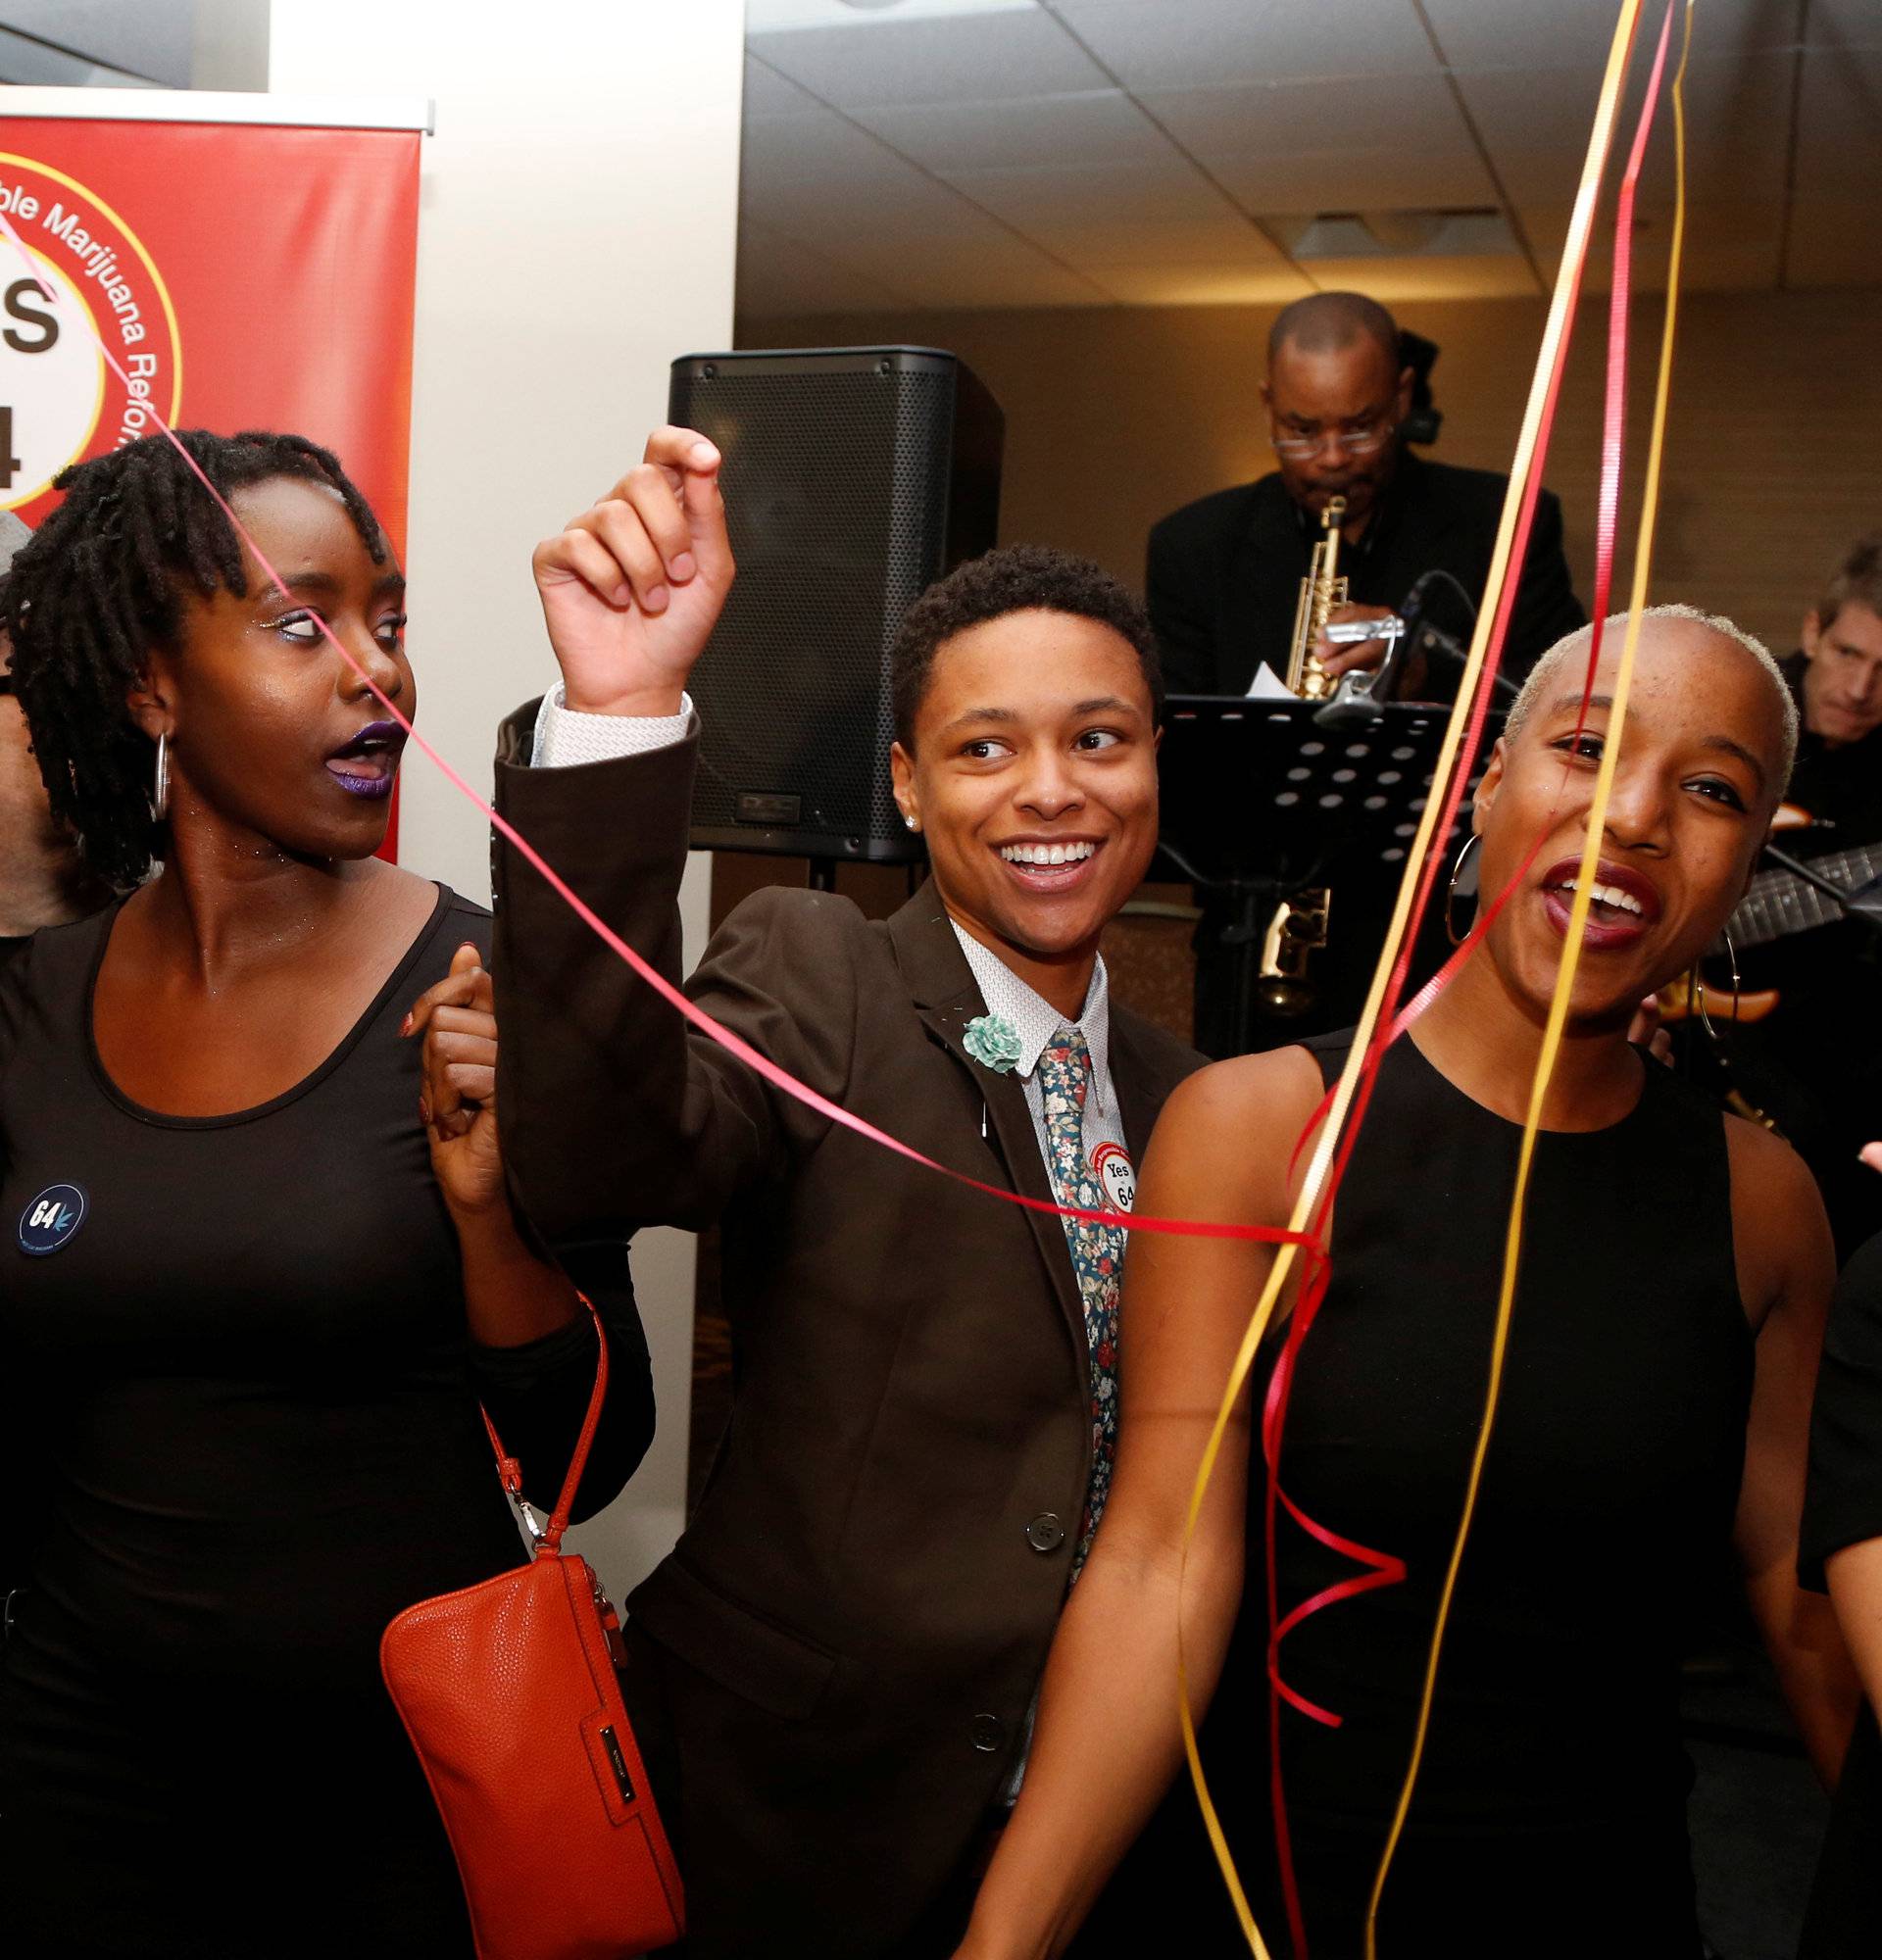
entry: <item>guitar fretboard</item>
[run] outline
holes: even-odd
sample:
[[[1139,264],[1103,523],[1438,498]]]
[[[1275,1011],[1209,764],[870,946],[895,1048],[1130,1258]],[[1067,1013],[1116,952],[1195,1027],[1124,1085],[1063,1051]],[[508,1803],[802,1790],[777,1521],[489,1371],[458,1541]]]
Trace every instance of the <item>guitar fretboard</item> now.
[[[1738,947],[1756,946],[1830,923],[1844,916],[1839,903],[1788,870],[1775,869],[1758,874],[1730,921],[1731,938]],[[1882,844],[1871,844],[1810,859],[1810,868],[1820,876],[1847,888],[1857,887],[1882,871]]]

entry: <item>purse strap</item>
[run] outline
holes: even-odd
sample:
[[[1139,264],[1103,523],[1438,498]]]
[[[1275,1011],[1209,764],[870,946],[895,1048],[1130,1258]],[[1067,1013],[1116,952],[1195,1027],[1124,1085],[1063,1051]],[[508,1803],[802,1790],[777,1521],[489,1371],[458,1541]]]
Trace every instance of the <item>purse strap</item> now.
[[[576,1295],[593,1321],[597,1343],[596,1378],[579,1436],[553,1513],[536,1536],[534,1556],[558,1554],[598,1427],[607,1390],[609,1368],[607,1340],[599,1313],[585,1294]],[[506,1451],[487,1410],[481,1410],[485,1428],[496,1456],[502,1485],[533,1530],[533,1517],[522,1496],[520,1463]]]

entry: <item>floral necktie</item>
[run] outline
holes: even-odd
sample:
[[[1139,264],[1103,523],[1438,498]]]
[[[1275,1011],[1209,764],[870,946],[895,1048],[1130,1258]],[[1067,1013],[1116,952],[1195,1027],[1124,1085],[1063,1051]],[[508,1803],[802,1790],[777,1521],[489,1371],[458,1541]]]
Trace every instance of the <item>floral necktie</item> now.
[[[1116,1361],[1120,1275],[1125,1236],[1118,1228],[1066,1217],[1063,1221],[1079,1290],[1090,1357],[1092,1466],[1082,1527],[1071,1569],[1074,1581],[1088,1553],[1108,1496],[1116,1444]],[[1058,1203],[1092,1210],[1110,1206],[1084,1146],[1083,1119],[1093,1064],[1081,1030],[1060,1026],[1041,1054],[1038,1069],[1043,1095],[1051,1181]]]

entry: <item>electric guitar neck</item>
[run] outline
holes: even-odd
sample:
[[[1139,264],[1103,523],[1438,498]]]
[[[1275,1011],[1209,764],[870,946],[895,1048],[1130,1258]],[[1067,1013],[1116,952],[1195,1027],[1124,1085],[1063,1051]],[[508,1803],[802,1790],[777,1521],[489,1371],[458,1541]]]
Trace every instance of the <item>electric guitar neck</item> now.
[[[1755,876],[1745,898],[1731,916],[1730,933],[1739,949],[1765,944],[1836,921],[1845,914],[1839,903],[1793,873],[1774,868]],[[1872,843],[1811,858],[1809,867],[1823,878],[1849,889],[1858,886],[1882,872],[1882,843]]]

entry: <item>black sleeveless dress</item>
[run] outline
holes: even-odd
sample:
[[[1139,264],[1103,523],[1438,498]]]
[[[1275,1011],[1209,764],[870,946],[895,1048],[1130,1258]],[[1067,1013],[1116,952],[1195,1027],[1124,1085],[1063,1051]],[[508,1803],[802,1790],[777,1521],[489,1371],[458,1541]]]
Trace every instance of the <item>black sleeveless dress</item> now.
[[[1595,1953],[1685,1957],[1700,1953],[1684,1812],[1691,1777],[1677,1732],[1676,1668],[1689,1617],[1726,1570],[1750,1405],[1754,1343],[1736,1281],[1724,1118],[1661,1067],[1647,1066],[1638,1106],[1610,1129],[1540,1138],[1501,1407],[1452,1611],[1422,1772],[1380,1909],[1381,1959]],[[1411,1751],[1426,1654],[1480,1416],[1520,1129],[1457,1091],[1407,1039],[1391,1049],[1335,1209],[1329,1296],[1303,1347],[1280,1461],[1281,1486],[1308,1514],[1345,1537],[1406,1560],[1408,1580],[1314,1613],[1282,1644],[1282,1678],[1344,1721],[1333,1730],[1283,1706],[1280,1721],[1287,1813],[1312,1960],[1362,1954],[1368,1894]],[[1243,1710],[1263,1699],[1264,1472],[1257,1463],[1247,1594],[1233,1668]],[[1275,1535],[1281,1612],[1357,1570],[1283,1518]],[[1342,1034],[1308,1044],[1331,1084],[1349,1047]],[[1263,1925],[1285,1950],[1286,1923],[1270,1890]]]
[[[488,954],[490,917],[441,888],[428,922],[348,1036],[319,1069],[271,1103],[223,1117],[179,1118],[139,1109],[107,1079],[91,1042],[91,998],[116,911],[40,935],[0,976],[0,1395],[7,1413],[8,1507],[30,1531],[0,1539],[0,1591],[21,1587],[0,1655],[0,1952],[24,1960],[221,1960],[365,1953],[468,1957],[472,1942],[448,1840],[378,1672],[377,1641],[389,1618],[417,1599],[486,1579],[522,1558],[477,1410],[484,1402],[541,1496],[563,1473],[594,1381],[594,1333],[585,1323],[513,1349],[483,1349],[468,1338],[457,1242],[432,1175],[418,1113],[419,1049],[398,1035],[404,1011],[469,939]],[[607,1324],[614,1388],[582,1493],[586,1511],[613,1496],[645,1447],[653,1423],[646,1349],[629,1288],[583,1275]]]

